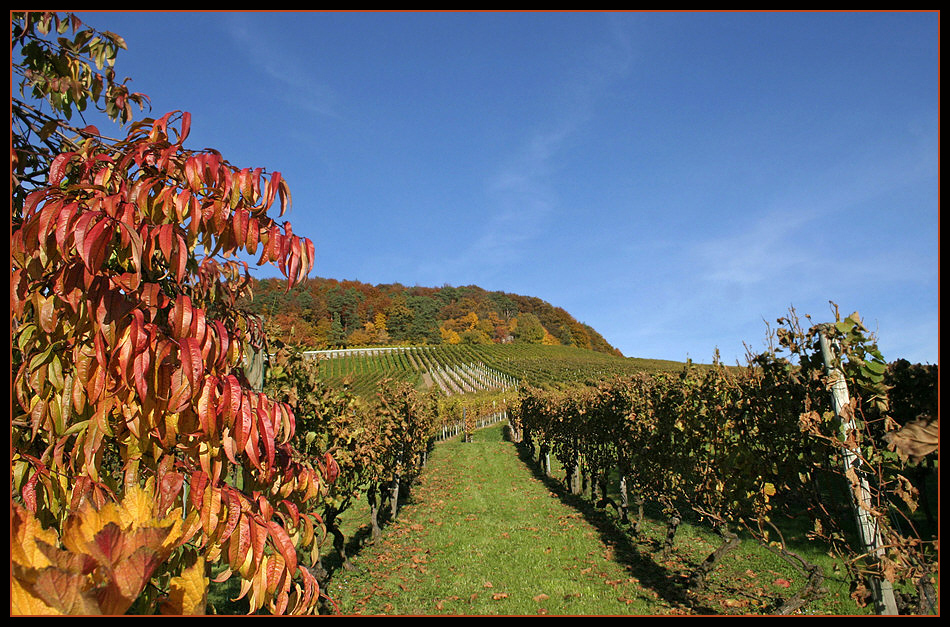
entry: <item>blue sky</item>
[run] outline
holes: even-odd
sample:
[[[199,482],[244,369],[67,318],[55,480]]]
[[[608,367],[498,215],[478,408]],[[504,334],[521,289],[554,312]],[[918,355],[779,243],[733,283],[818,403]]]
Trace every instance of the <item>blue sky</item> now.
[[[465,285],[541,297],[595,328],[627,356],[708,362],[717,348],[726,362],[744,361],[745,347],[764,348],[767,327],[792,307],[820,322],[829,319],[833,300],[845,315],[856,309],[876,334],[886,359],[938,362],[938,135],[938,13],[399,13],[79,12],[86,24],[123,35],[130,49],[119,56],[116,72],[151,97],[153,118],[175,109],[192,113],[191,149],[214,147],[236,166],[279,170],[292,186],[294,232],[313,239],[316,249],[315,276],[420,286]],[[268,266],[254,276],[276,276]]]

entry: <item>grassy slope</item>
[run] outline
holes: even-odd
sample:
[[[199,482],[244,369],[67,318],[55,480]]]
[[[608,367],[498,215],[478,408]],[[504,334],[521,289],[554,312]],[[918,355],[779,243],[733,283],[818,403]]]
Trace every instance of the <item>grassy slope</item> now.
[[[398,520],[386,528],[382,540],[355,553],[356,571],[337,570],[327,591],[343,614],[592,615],[761,614],[775,608],[803,579],[770,552],[745,544],[713,574],[709,591],[702,596],[688,595],[682,586],[683,578],[718,544],[715,535],[687,524],[678,530],[676,548],[666,559],[658,552],[665,530],[660,522],[647,519],[643,535],[636,538],[619,530],[612,512],[591,509],[585,501],[564,494],[557,482],[537,476],[511,443],[502,440],[500,426],[479,431],[474,443],[463,443],[456,439],[438,445]],[[851,603],[844,583],[829,579],[829,594],[809,612],[828,614],[864,613]],[[361,509],[348,514],[351,534],[360,527]]]

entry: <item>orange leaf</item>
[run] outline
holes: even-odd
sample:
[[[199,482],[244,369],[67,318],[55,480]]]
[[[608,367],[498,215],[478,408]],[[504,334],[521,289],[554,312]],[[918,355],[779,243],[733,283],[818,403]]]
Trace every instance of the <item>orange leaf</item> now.
[[[210,486],[205,491],[202,506],[202,525],[207,536],[213,536],[217,528],[219,520],[219,514],[222,500],[221,495],[221,490],[214,486]]]
[[[208,435],[215,435],[217,431],[216,411],[214,405],[217,399],[216,392],[218,384],[218,378],[213,376],[208,376],[204,381],[198,400],[196,410],[199,424],[204,433]]]
[[[190,330],[193,312],[190,298],[183,294],[179,294],[169,313],[169,323],[171,326],[173,337],[177,339],[186,336]]]

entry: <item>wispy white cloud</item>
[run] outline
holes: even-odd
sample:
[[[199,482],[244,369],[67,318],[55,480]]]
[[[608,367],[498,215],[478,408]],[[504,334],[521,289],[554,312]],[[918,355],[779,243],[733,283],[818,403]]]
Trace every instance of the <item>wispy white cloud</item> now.
[[[253,16],[243,13],[226,13],[225,18],[226,30],[229,35],[246,54],[247,60],[255,65],[280,86],[274,93],[292,106],[320,116],[339,117],[339,95],[333,88],[315,78],[310,69],[313,65],[305,65],[301,50],[284,50],[280,38],[276,36],[268,36],[264,31],[251,23]]]
[[[748,225],[745,229],[719,237],[706,239],[695,246],[694,252],[699,261],[702,277],[709,281],[731,283],[743,286],[753,286],[772,280],[787,278],[791,273],[804,274],[815,269],[816,264],[820,263],[813,248],[808,244],[807,228],[814,225],[815,217],[808,212],[781,212],[767,215]]]
[[[632,47],[618,21],[611,16],[603,43],[588,50],[565,75],[560,98],[556,103],[541,103],[547,110],[514,153],[503,159],[499,168],[485,183],[486,204],[489,217],[471,243],[447,264],[453,267],[465,267],[475,262],[485,271],[494,271],[524,261],[528,244],[546,233],[545,223],[557,209],[560,201],[559,188],[561,183],[558,160],[570,149],[570,142],[583,131],[584,124],[596,113],[597,103],[611,83],[623,77],[631,67]]]

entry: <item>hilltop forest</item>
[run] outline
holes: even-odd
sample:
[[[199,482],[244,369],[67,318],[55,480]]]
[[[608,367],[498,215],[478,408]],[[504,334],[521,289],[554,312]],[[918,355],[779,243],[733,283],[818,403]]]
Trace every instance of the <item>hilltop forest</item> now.
[[[373,285],[357,281],[322,278],[307,279],[288,290],[284,278],[252,279],[252,295],[240,303],[245,309],[263,318],[268,337],[283,344],[313,349],[402,344],[489,344],[522,343],[571,346],[621,356],[620,351],[612,346],[593,328],[578,321],[564,310],[538,298],[488,290],[476,286],[408,287],[399,284]]]

